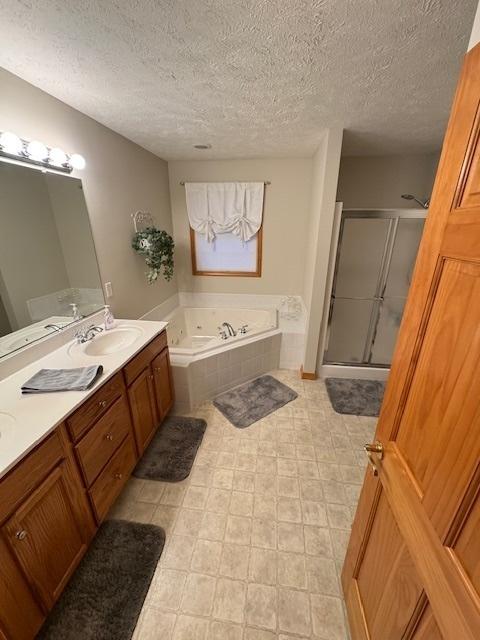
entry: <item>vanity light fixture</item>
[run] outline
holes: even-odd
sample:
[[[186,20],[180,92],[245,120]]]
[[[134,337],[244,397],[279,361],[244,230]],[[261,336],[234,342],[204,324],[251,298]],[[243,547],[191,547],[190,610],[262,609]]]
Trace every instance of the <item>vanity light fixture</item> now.
[[[23,139],[10,131],[0,132],[0,155],[12,159],[28,163],[42,166],[66,173],[71,173],[73,169],[79,170],[84,169],[86,164],[85,159],[81,155],[76,153],[69,155],[58,147],[50,148],[41,142],[36,140],[30,141]]]

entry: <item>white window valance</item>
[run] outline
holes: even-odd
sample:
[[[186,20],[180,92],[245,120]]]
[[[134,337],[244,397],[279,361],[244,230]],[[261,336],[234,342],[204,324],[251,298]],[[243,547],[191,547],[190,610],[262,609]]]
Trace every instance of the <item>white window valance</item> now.
[[[210,243],[218,233],[233,233],[245,242],[254,236],[262,225],[264,182],[226,182],[224,183],[185,183],[187,209],[190,225],[197,232],[205,236]]]

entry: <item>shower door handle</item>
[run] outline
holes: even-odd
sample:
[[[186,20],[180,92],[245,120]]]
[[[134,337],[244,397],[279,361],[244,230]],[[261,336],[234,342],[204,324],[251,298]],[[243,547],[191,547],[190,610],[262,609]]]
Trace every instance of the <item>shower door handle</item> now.
[[[377,456],[378,460],[382,460],[384,455],[384,449],[382,443],[378,441],[364,445],[364,449],[367,455],[369,463],[372,469],[374,476],[378,476],[378,471],[377,462],[374,457],[374,453]]]

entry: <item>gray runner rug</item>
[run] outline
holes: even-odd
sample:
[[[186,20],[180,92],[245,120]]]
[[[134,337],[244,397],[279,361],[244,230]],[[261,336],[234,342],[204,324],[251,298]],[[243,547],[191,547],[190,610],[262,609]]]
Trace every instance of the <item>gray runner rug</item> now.
[[[169,416],[160,427],[134,470],[133,475],[138,478],[168,482],[178,482],[187,478],[190,473],[197,451],[201,443],[207,424],[205,420],[195,418],[176,416]]]
[[[160,527],[121,520],[107,520],[101,526],[90,547],[60,598],[49,615],[38,635],[36,640],[129,640],[132,636],[145,598],[165,542],[165,532]]]
[[[214,406],[237,428],[245,428],[280,408],[298,397],[295,391],[269,375],[265,375],[239,386],[216,397],[213,402]]]
[[[385,389],[385,383],[380,381],[373,380],[330,378],[326,378],[325,383],[330,401],[336,413],[363,416],[378,416],[380,411]]]

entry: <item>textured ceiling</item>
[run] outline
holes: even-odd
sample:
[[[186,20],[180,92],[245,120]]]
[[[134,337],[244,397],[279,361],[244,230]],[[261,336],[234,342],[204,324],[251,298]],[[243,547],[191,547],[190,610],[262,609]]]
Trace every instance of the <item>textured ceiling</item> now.
[[[220,158],[303,155],[313,154],[323,128],[339,125],[346,129],[344,154],[418,153],[432,151],[440,146],[462,57],[466,48],[478,0],[43,0],[0,0],[0,65],[164,158]],[[211,143],[209,152],[193,150],[193,143]]]

